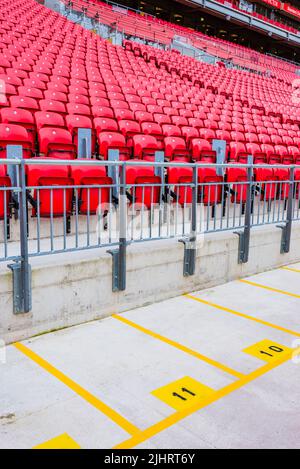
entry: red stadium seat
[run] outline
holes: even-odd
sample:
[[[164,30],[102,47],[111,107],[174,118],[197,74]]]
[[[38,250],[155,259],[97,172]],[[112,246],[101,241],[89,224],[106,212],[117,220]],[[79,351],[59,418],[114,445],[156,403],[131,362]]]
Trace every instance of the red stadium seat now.
[[[83,187],[75,189],[75,204],[77,201],[77,214],[88,214],[93,215],[97,213],[99,209],[103,212],[109,209],[109,205],[112,201],[111,186],[113,183],[112,179],[106,175],[106,169],[102,166],[92,166],[71,166],[71,175],[75,186],[91,186],[87,188]],[[98,186],[100,187],[94,188],[93,186]]]
[[[47,218],[54,217],[69,217],[72,212],[73,189],[67,187],[74,185],[74,181],[69,177],[69,167],[65,166],[41,165],[28,166],[27,171],[27,185],[29,189],[32,187],[39,187],[39,189],[33,189],[33,208],[32,215]],[[48,186],[54,187],[49,190]],[[63,186],[66,188],[56,187],[58,186]],[[48,189],[43,189],[46,185]],[[45,131],[49,129],[41,129]]]
[[[0,124],[0,158],[7,158],[7,145],[22,145],[23,149],[23,158],[30,158],[32,155],[32,145],[29,139],[27,130],[23,127],[19,125],[9,124]]]
[[[76,149],[73,143],[71,133],[65,129],[49,127],[44,127],[39,130],[38,134],[40,150],[40,153],[45,156],[53,158],[66,159],[72,159],[76,157]]]

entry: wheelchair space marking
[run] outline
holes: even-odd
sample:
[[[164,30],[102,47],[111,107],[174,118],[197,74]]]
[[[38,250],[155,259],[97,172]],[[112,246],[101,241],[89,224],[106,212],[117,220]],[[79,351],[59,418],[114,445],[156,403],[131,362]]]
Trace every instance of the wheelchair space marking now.
[[[290,355],[293,351],[291,348],[284,346],[273,341],[268,339],[265,339],[243,350],[244,352],[269,363],[278,360],[278,356]]]
[[[32,449],[81,449],[81,448],[76,441],[71,438],[67,433],[64,433],[54,438],[36,446]]]
[[[153,395],[178,411],[192,406],[197,403],[199,403],[204,400],[215,392],[215,390],[201,383],[190,377],[186,376],[186,377],[180,379],[151,392],[152,396]]]

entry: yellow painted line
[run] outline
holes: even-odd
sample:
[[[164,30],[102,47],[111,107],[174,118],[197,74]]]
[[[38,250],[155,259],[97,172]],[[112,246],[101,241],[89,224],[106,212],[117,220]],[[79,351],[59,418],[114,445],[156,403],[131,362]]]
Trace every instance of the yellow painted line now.
[[[281,331],[295,336],[300,337],[300,333],[295,331],[290,330],[286,328],[263,320],[231,309],[212,302],[194,296],[189,294],[185,294],[184,296],[191,299],[220,310],[252,321]]]
[[[87,402],[109,418],[124,430],[133,436],[141,430],[131,423],[121,415],[85,389],[63,373],[26,346],[21,343],[15,343],[14,346],[21,352],[41,367],[68,387]]]
[[[240,279],[239,282],[247,284],[253,286],[271,291],[285,295],[296,298],[299,298],[300,300],[300,295],[289,292],[279,289],[264,285],[254,282],[247,280]]]
[[[125,317],[117,315],[113,315],[112,317],[140,331],[175,348],[207,363],[208,364],[213,366],[235,377],[240,378],[244,376],[244,374],[230,368],[214,360],[191,349],[183,345],[168,338],[148,329],[147,329],[140,325],[125,318]]]
[[[289,267],[282,267],[279,269],[283,270],[292,271],[290,272],[300,273],[300,269],[297,269]]]
[[[176,424],[185,418],[204,408],[239,389],[277,367],[287,361],[291,358],[291,354],[279,359],[275,362],[266,364],[257,370],[217,391],[213,395],[208,396],[202,401],[190,407],[172,414],[168,417],[138,434],[115,446],[113,449],[130,449],[138,445],[152,437]]]
[[[76,441],[71,438],[67,433],[58,436],[54,438],[36,446],[32,449],[81,449],[81,448]]]

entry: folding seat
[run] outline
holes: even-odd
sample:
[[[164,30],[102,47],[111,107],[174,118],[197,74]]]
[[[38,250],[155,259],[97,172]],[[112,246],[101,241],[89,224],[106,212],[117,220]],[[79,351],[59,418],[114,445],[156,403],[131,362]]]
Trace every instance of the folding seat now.
[[[66,115],[66,125],[69,132],[71,132],[73,143],[77,149],[78,147],[78,129],[91,129],[91,148],[92,154],[95,153],[96,138],[91,119],[87,116],[77,115]]]
[[[67,113],[66,112],[65,104],[58,101],[50,100],[41,100],[39,103],[40,110],[43,111],[48,111],[60,114],[63,116]]]
[[[38,134],[40,153],[47,157],[62,159],[74,159],[76,156],[76,149],[73,143],[71,133],[65,129],[50,127],[44,127],[39,130]]]
[[[38,216],[44,218],[70,217],[72,212],[73,188],[68,186],[74,186],[74,181],[69,175],[69,166],[37,164],[37,165],[27,167],[27,186],[29,190],[33,191],[31,204],[33,205],[32,216]],[[42,162],[45,158],[40,158],[38,159]],[[46,185],[47,189],[43,189]],[[30,189],[34,187],[36,189]]]
[[[117,120],[117,121],[122,120],[134,120],[134,115],[133,111],[126,109],[114,109],[114,113]]]
[[[259,144],[257,143],[246,143],[246,150],[248,154],[254,156],[261,153],[261,148]]]
[[[191,118],[193,118],[193,112],[191,110],[185,109],[179,109],[179,115],[186,118],[186,119]]]
[[[7,123],[9,124],[0,124],[0,159],[7,158],[7,145],[22,145],[23,149],[23,158],[30,158],[32,155],[32,144],[29,139],[27,130],[23,126]]]
[[[117,92],[119,93],[115,92],[109,92],[108,91],[107,96],[110,101],[113,100],[118,100],[125,101],[130,102],[126,100],[123,94],[124,93]],[[139,100],[138,102],[140,102]]]
[[[258,137],[256,133],[245,133],[245,141],[249,143],[258,143]]]
[[[185,117],[179,116],[171,116],[171,118],[172,124],[173,124],[179,127],[186,126],[188,126],[188,121]]]
[[[189,149],[190,144],[192,139],[197,138],[199,138],[199,133],[196,127],[184,126],[181,128],[182,135],[184,138]]]
[[[293,156],[294,162],[297,160],[300,155],[300,150],[297,146],[291,145],[287,147],[287,148],[289,155]]]
[[[87,86],[85,83],[84,86],[78,85],[73,85],[71,81],[70,83],[69,90],[68,90],[70,94],[79,95],[88,96],[88,93]],[[49,90],[49,87],[48,88]]]
[[[203,128],[204,126],[205,128],[214,130],[218,129],[218,123],[216,121],[208,120],[210,119],[205,119],[204,122]]]
[[[153,113],[153,118],[154,122],[155,122],[162,126],[162,125],[166,124],[171,124],[171,118],[168,116],[164,114],[159,114],[155,113],[154,115]]]
[[[207,206],[212,207],[213,213],[213,217],[215,214],[215,205],[222,203],[223,181],[223,177],[217,175],[215,167],[199,167],[198,170],[198,175],[199,189],[198,187],[200,201]],[[202,162],[206,162],[205,158]]]
[[[216,135],[214,130],[212,129],[201,128],[200,130],[199,128],[199,134],[200,138],[207,140],[211,142],[212,140],[216,138]]]
[[[295,145],[300,146],[300,137],[294,137],[293,140]]]
[[[112,109],[116,108],[121,109],[129,109],[129,106],[127,102],[126,101],[118,100],[111,100],[110,103],[110,105]],[[136,103],[131,103],[131,105],[135,104]],[[136,110],[134,109],[130,109],[134,111]]]
[[[271,140],[274,145],[280,145],[284,142],[282,142],[282,137],[281,137],[278,135],[271,135]]]
[[[114,113],[112,109],[112,108],[105,106],[93,106],[91,112],[93,117],[95,118],[97,117],[114,118]]]
[[[190,159],[190,154],[186,146],[185,140],[183,138],[179,137],[167,137],[164,139],[165,151],[165,157],[169,159],[170,160],[174,160],[174,159],[188,162]]]
[[[27,110],[18,108],[2,108],[0,111],[1,122],[4,123],[19,125],[23,127],[27,130],[28,134],[28,138],[31,144],[32,149],[34,147],[36,138],[36,132],[34,120],[33,116],[31,112]]]
[[[90,102],[88,97],[84,95],[74,94],[69,94],[68,97],[68,102],[70,103],[83,104],[89,106]]]
[[[161,106],[155,105],[147,105],[147,112],[151,113],[152,114],[163,114],[163,108]]]
[[[162,131],[164,136],[167,137],[174,136],[181,137],[182,135],[180,128],[178,126],[171,124],[164,124],[160,127],[162,127]]]
[[[172,117],[173,116],[177,116],[179,115],[178,110],[171,107],[163,107],[163,111],[165,115]]]
[[[144,122],[151,122],[153,121],[153,117],[151,113],[144,111],[136,111],[135,114],[135,118],[139,124],[142,124]]]
[[[248,175],[247,168],[235,167],[228,167],[226,170],[226,181],[230,184],[231,200],[232,204],[245,204],[247,200],[247,192],[248,184],[242,184],[243,182],[247,183],[248,179]],[[248,159],[246,153],[241,152],[237,154],[235,162],[242,163],[246,164]],[[250,145],[256,145],[254,144],[247,144]]]
[[[36,100],[40,100],[44,98],[43,91],[39,89],[30,87],[23,86],[19,86],[18,89],[18,95],[21,96],[32,98]]]
[[[90,117],[91,115],[91,111],[89,106],[83,104],[71,103],[67,103],[66,107],[67,109],[67,113],[70,114],[75,114],[84,115]]]
[[[160,148],[156,139],[156,138],[150,135],[137,135],[133,136],[133,152],[134,158],[143,159],[150,159],[148,160],[154,159],[155,152],[159,150]]]
[[[221,140],[225,140],[227,144],[228,143],[231,141],[231,135],[229,131],[223,130],[218,129],[217,131],[216,129],[216,138]]]
[[[194,116],[194,111],[197,111],[198,109],[198,108],[195,104],[191,103],[186,103],[186,106],[185,107],[187,111],[191,111]]]
[[[182,205],[191,204],[192,202],[192,191],[191,184],[193,181],[193,170],[190,166],[184,167],[177,167],[167,167],[167,182],[168,186],[172,189],[171,195],[172,195],[176,204]]]
[[[188,122],[189,126],[195,127],[198,131],[201,128],[203,128],[203,120],[196,118],[188,118]]]
[[[191,147],[191,156],[193,160],[197,161],[208,160],[211,162],[215,163],[216,159],[216,152],[212,150],[212,147],[210,142],[209,141],[202,138],[196,138],[191,140],[190,149]]]
[[[97,90],[90,90],[89,95],[90,93],[90,98],[92,105],[96,105],[94,104],[109,106],[109,102],[106,91],[101,89],[102,90]],[[103,99],[103,103],[102,101]]]
[[[129,186],[129,199],[136,210],[140,210],[144,207],[150,209],[152,205],[160,203],[162,187],[162,182],[160,177],[155,175],[154,167],[142,166],[138,165],[136,166],[128,166],[126,169],[126,185]]]
[[[100,132],[98,135],[99,152],[102,157],[106,160],[108,159],[108,150],[119,150],[119,160],[126,160],[130,158],[130,149],[126,145],[125,137],[121,133],[117,132]]]
[[[156,106],[156,100],[154,98],[148,97],[142,97],[141,99],[142,105],[143,103],[146,107],[148,111],[148,106]]]
[[[132,138],[133,136],[141,133],[141,127],[139,123],[133,120],[120,120],[119,122],[119,126],[120,132],[124,135],[126,139],[126,143],[128,146],[132,146]]]
[[[95,215],[100,209],[102,213],[109,209],[109,205],[112,200],[112,188],[113,180],[106,175],[106,167],[97,165],[93,166],[83,166],[71,166],[71,176],[74,182],[74,186],[93,186],[91,187],[82,187],[74,189],[75,194],[74,198],[77,205],[76,213],[83,215]]]
[[[247,152],[245,144],[241,142],[235,142],[231,141],[229,145],[230,162],[231,161],[237,161],[240,154],[247,154]]]
[[[243,133],[239,132],[232,131],[231,134],[231,138],[233,141],[240,142],[245,142],[245,135]]]
[[[33,98],[22,96],[12,96],[9,98],[10,104],[10,106],[14,108],[19,108],[26,109],[32,112],[39,110],[39,106],[36,100]]]
[[[282,140],[283,144],[288,146],[293,145],[294,141],[293,143],[293,138],[289,136],[282,136]]]
[[[94,126],[96,130],[97,133],[107,131],[119,132],[119,128],[118,124],[115,119],[108,118],[104,117],[99,117],[94,119]]]
[[[206,118],[207,120],[207,113],[203,111],[201,111],[197,110],[199,111],[194,111],[194,117],[200,119],[202,119],[204,121]]]
[[[129,108],[135,113],[139,111],[142,112],[147,112],[146,110],[146,106],[144,104],[135,102],[130,102],[129,104]]]
[[[231,123],[222,121],[218,123],[218,129],[222,131],[226,131],[230,132],[232,129]]]
[[[57,113],[45,111],[39,111],[35,113],[35,119],[36,125],[38,132],[41,128],[46,127],[59,127],[64,128],[65,124],[64,119],[62,115]]]

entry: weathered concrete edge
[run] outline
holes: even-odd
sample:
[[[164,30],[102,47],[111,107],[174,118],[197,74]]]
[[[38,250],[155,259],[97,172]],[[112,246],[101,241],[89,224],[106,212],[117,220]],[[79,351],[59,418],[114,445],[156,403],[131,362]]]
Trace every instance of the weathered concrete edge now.
[[[111,256],[103,249],[72,254],[50,256],[32,260],[33,284],[33,308],[31,313],[24,315],[12,315],[12,282],[11,273],[2,264],[0,272],[0,338],[8,343],[52,330],[70,326],[97,319],[104,318],[112,314],[159,301],[191,291],[203,289],[243,277],[275,268],[285,264],[300,261],[300,223],[294,223],[290,254],[280,254],[280,245],[281,231],[273,225],[252,229],[249,262],[242,265],[237,264],[238,236],[230,232],[217,233],[206,235],[203,242],[198,242],[196,272],[193,277],[183,277],[183,245],[175,240],[165,240],[129,245],[127,259],[127,288],[125,292],[113,293],[111,288],[112,278],[111,265]]]

